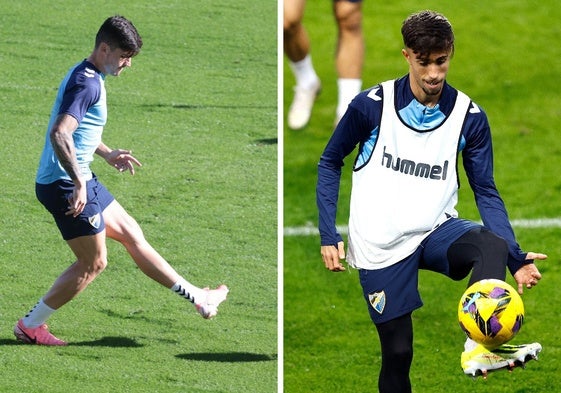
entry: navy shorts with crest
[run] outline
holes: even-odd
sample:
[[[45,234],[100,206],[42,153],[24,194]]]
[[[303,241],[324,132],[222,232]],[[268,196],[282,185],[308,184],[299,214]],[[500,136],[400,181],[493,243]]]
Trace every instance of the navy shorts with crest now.
[[[105,229],[105,225],[102,213],[105,209],[114,199],[111,193],[98,181],[94,174],[93,178],[87,181],[87,202],[83,211],[76,217],[64,214],[69,210],[69,199],[72,195],[74,184],[71,180],[59,180],[53,183],[47,184],[42,184],[36,183],[36,195],[39,200],[53,216],[64,240],[69,240],[83,236],[94,235],[101,232]]]
[[[440,273],[449,276],[450,272],[447,254],[450,245],[468,231],[482,225],[466,220],[454,218],[450,218],[438,227],[427,237],[423,241],[413,254],[395,264],[385,268],[374,270],[359,269],[359,275],[360,281],[371,319],[376,324],[383,323],[407,314],[419,308],[423,305],[418,288],[418,269],[424,269]]]

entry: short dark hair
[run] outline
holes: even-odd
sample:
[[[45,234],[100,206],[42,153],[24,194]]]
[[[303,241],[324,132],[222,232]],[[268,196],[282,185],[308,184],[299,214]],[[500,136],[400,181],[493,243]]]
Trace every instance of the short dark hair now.
[[[454,35],[451,24],[445,16],[434,11],[426,10],[411,15],[404,21],[401,29],[404,45],[412,50],[421,57],[429,56],[432,52],[447,51],[454,51]]]
[[[107,18],[101,26],[96,36],[95,46],[98,47],[103,42],[109,45],[112,49],[117,48],[129,53],[131,57],[139,53],[142,46],[142,40],[138,32],[132,22],[120,15],[118,15]]]

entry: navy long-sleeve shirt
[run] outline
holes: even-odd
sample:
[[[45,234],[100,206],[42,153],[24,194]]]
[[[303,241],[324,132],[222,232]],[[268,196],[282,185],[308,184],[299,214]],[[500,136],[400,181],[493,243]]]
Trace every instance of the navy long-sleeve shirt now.
[[[353,168],[358,169],[367,160],[375,145],[381,121],[383,98],[382,88],[378,85],[359,94],[351,103],[347,111],[335,130],[322,155],[318,167],[317,202],[319,213],[319,228],[322,245],[335,245],[342,239],[335,226],[340,180],[344,159],[358,146],[358,154]],[[486,114],[482,109],[472,102],[461,132],[461,138],[458,148],[462,154],[464,168],[470,185],[474,193],[477,206],[484,225],[498,235],[504,238],[509,246],[509,256],[508,267],[513,275],[524,264],[529,262],[517,243],[503,202],[495,185],[493,174],[493,155],[490,129]],[[445,83],[439,102],[435,107],[429,108],[419,103],[415,98],[410,88],[409,75],[396,80],[395,87],[396,94],[395,99],[396,110],[402,121],[414,130],[421,131],[433,129],[443,122],[451,112],[458,92],[451,86]]]

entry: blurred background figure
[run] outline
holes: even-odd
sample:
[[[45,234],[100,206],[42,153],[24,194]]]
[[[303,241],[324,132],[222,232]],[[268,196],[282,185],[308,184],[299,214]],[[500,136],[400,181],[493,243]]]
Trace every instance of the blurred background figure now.
[[[313,66],[310,48],[310,39],[302,23],[305,6],[305,0],[284,0],[284,51],[288,59],[289,65],[294,75],[296,82],[294,98],[289,108],[287,123],[289,128],[296,130],[304,128],[309,122],[314,102],[321,89],[321,82]],[[335,118],[335,125],[339,122],[349,103],[360,91],[362,86],[362,72],[364,57],[364,42],[362,30],[362,2],[358,0],[334,0],[333,5],[333,10],[338,30],[335,58],[335,63],[337,74],[338,97]]]

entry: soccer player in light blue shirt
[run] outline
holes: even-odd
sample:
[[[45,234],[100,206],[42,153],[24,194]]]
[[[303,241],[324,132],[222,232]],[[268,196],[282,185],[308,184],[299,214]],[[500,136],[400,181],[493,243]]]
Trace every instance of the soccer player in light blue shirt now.
[[[129,170],[131,174],[135,174],[134,165],[141,165],[129,150],[112,149],[103,143],[102,134],[107,118],[105,79],[107,75],[118,76],[126,68],[131,66],[132,59],[142,48],[142,40],[134,25],[121,15],[107,18],[97,33],[94,49],[88,58],[71,68],[60,85],[52,111],[36,178],[36,196],[52,215],[63,237],[76,256],[76,261],[59,276],[49,290],[29,312],[17,322],[14,331],[16,338],[24,343],[44,345],[66,345],[65,341],[59,339],[50,333],[45,322],[57,310],[81,292],[103,271],[107,264],[106,236],[122,243],[136,264],[147,276],[191,302],[204,319],[211,318],[217,314],[219,304],[226,299],[228,289],[224,284],[213,290],[200,288],[190,283],[174,270],[169,264],[146,240],[139,225],[122,207],[91,171],[90,166],[95,153],[121,172]]]
[[[80,122],[72,135],[80,174],[85,180],[90,180],[92,176],[90,165],[94,158],[94,154],[101,142],[103,129],[107,119],[106,94],[104,85],[105,75],[96,69],[94,65],[86,59],[72,68],[65,77],[59,88],[51,115],[48,130],[52,129],[60,114],[68,115]],[[49,184],[61,179],[73,180],[58,159],[51,143],[50,133],[46,133],[45,144],[36,178],[36,182],[40,184]]]

